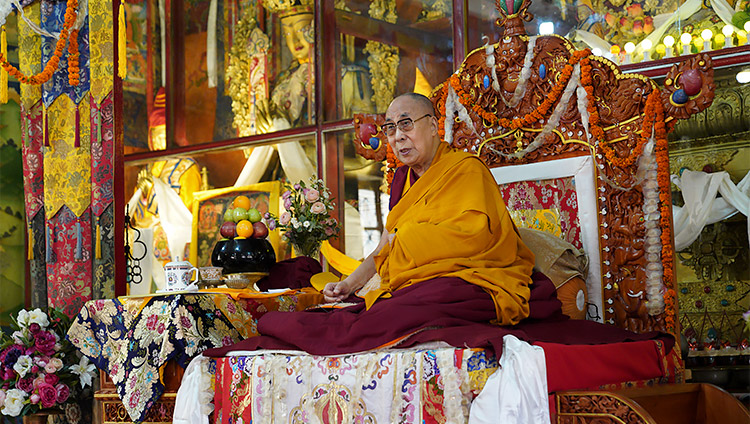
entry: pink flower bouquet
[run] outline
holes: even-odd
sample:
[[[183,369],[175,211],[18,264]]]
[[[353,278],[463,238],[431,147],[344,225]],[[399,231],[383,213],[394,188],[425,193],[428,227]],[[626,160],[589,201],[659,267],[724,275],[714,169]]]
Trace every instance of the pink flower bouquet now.
[[[21,310],[15,320],[15,325],[11,334],[0,333],[0,414],[15,417],[33,414],[43,409],[62,407],[72,399],[71,395],[90,384],[95,367],[84,357],[79,361],[72,346],[64,337],[70,324],[69,318],[60,312],[53,309],[46,313],[40,309],[29,310]]]
[[[307,185],[302,181],[290,186],[286,185],[286,190],[282,195],[282,201],[285,210],[277,220],[272,214],[266,214],[265,218],[271,230],[278,227],[284,230],[283,238],[291,243],[297,253],[306,256],[316,256],[322,242],[338,235],[340,229],[337,220],[330,215],[335,205],[328,189],[322,180],[312,177]]]

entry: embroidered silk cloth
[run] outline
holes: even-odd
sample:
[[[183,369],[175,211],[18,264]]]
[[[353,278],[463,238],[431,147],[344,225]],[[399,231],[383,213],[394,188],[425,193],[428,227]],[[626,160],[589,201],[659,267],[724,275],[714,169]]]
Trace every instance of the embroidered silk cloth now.
[[[519,227],[532,228],[548,232],[559,236],[579,249],[582,249],[580,225],[578,215],[578,203],[574,177],[566,177],[535,181],[524,181],[505,184],[500,185],[502,196],[514,221]]]
[[[27,220],[31,221],[35,216],[44,206],[44,170],[43,165],[44,159],[43,148],[42,113],[42,104],[40,100],[26,111],[25,107],[22,113],[23,135],[23,163],[25,204]]]
[[[207,369],[215,376],[214,422],[218,424],[245,422],[276,423],[424,423],[449,423],[466,422],[470,401],[481,392],[490,377],[499,366],[496,358],[489,350],[447,348],[434,344],[408,349],[383,350],[335,357],[306,355],[296,352],[260,351],[253,353],[237,351],[238,356],[212,358]],[[658,384],[681,382],[681,377],[675,374],[680,357],[671,348],[671,343],[659,339],[591,345],[570,345],[555,343],[536,343],[544,349],[549,394],[562,390],[609,389],[652,386]]]
[[[485,352],[466,349],[440,348],[434,349],[381,351],[355,355],[329,357],[294,354],[287,355],[264,352],[251,356],[217,358],[215,369],[215,422],[225,424],[242,422],[275,423],[419,423],[451,423],[466,422],[473,390],[479,381],[483,382],[497,365],[494,359],[486,357]]]
[[[77,217],[91,204],[91,165],[90,142],[90,124],[87,118],[90,114],[90,105],[87,100],[77,105],[66,96],[60,96],[47,110],[49,147],[44,149],[44,198],[46,215],[48,219],[52,218],[63,205],[67,205]]]
[[[123,404],[134,422],[140,422],[165,389],[160,376],[160,371],[169,360],[175,360],[184,367],[190,359],[207,348],[225,346],[256,334],[256,320],[269,310],[293,311],[298,307],[319,301],[320,295],[300,292],[290,292],[276,296],[260,295],[256,298],[244,297],[235,300],[231,295],[223,294],[198,293],[194,294],[176,294],[148,297],[125,297],[114,299],[92,300],[85,304],[71,326],[67,337],[76,348],[99,368],[107,372],[116,386]]]
[[[68,81],[68,55],[64,54],[60,60],[58,68],[49,81],[43,85],[43,99],[45,106],[49,107],[61,94],[66,94],[76,104],[82,101],[85,95],[89,90],[90,81],[89,72],[89,22],[87,17],[78,33],[79,69],[80,83],[76,86],[71,86]],[[44,2],[41,15],[41,27],[51,33],[59,33],[63,26],[68,2],[59,2]],[[57,40],[50,37],[42,37],[41,47],[42,57],[42,63],[46,64],[55,52]]]

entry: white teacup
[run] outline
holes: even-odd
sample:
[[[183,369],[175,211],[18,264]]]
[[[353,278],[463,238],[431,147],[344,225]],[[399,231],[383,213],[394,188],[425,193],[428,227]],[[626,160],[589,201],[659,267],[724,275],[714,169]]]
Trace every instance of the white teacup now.
[[[169,291],[177,291],[186,289],[190,283],[198,279],[198,269],[189,262],[187,261],[176,261],[167,263],[164,267],[165,272],[166,288]]]

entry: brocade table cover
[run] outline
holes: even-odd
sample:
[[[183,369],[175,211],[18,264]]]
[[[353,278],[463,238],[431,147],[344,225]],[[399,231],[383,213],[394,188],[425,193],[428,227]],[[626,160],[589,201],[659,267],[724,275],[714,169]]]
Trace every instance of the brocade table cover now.
[[[183,368],[194,357],[206,349],[228,345],[257,334],[257,319],[269,310],[294,311],[321,302],[321,294],[301,291],[290,291],[275,295],[244,293],[233,296],[226,293],[208,293],[204,292],[158,295],[146,297],[127,297],[88,301],[74,320],[67,336],[71,343],[100,369],[105,371],[113,381],[124,406],[135,423],[141,422],[149,409],[165,391],[160,372],[169,360],[176,360]]]
[[[427,349],[388,350],[330,357],[266,351],[253,355],[212,358],[209,367],[215,378],[214,422],[218,424],[247,423],[321,423],[336,424],[352,422],[364,424],[391,423],[441,423],[466,422],[468,418],[469,404],[498,366],[497,361],[483,350],[446,348]]]

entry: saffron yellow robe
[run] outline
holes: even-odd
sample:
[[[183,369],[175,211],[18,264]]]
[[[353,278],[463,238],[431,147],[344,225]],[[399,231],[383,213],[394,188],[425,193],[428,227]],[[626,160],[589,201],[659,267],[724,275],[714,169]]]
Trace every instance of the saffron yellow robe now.
[[[441,142],[432,164],[422,176],[413,184],[389,213],[385,228],[396,237],[374,257],[378,272],[382,280],[380,287],[364,296],[368,308],[380,297],[389,297],[391,292],[420,282],[440,277],[457,277],[481,287],[491,295],[494,301],[497,315],[496,324],[509,325],[517,323],[529,314],[529,296],[534,256],[523,243],[507,210],[496,183],[486,165],[478,157],[450,148],[446,143]]]

